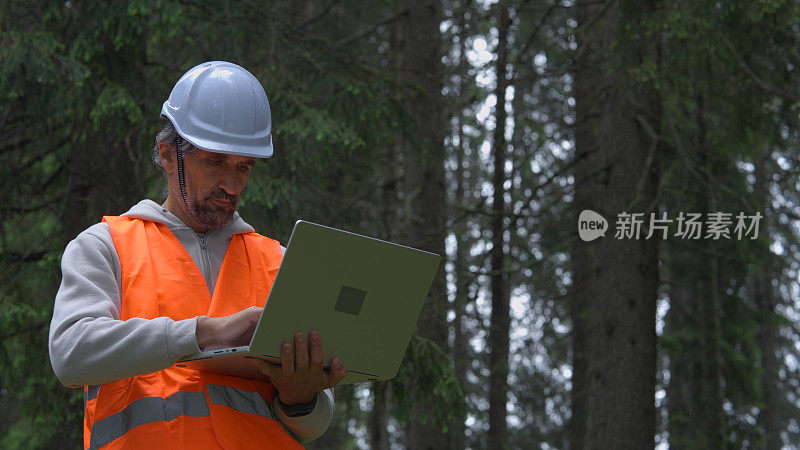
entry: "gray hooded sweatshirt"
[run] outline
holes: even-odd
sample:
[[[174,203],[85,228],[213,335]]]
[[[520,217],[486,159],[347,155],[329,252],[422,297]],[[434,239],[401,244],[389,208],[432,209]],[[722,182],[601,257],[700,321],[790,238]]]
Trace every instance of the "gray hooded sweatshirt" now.
[[[199,351],[195,335],[197,318],[174,321],[166,316],[153,319],[134,318],[124,321],[120,320],[121,290],[120,264],[107,223],[98,223],[85,230],[67,245],[61,261],[62,281],[56,297],[49,335],[49,353],[54,372],[64,385],[71,387],[105,384],[117,380],[168,368],[181,358]],[[170,229],[187,251],[202,273],[212,294],[232,234],[254,231],[252,227],[243,221],[237,211],[230,222],[220,229],[199,234],[161,206],[150,200],[143,200],[122,215],[140,217],[163,223]],[[328,427],[334,411],[333,393],[330,389],[318,394],[314,410],[306,416],[289,417],[278,407],[276,395],[272,406],[276,417],[301,441],[306,442],[321,436]]]

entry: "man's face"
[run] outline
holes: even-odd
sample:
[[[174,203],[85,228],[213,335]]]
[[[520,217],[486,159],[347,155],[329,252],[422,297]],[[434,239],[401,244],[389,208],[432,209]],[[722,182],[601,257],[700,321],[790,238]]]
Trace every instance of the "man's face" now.
[[[250,172],[256,161],[256,158],[218,153],[197,149],[184,159],[186,186],[189,211],[194,221],[203,228],[212,229],[219,229],[230,221],[238,203],[242,191],[249,178]]]

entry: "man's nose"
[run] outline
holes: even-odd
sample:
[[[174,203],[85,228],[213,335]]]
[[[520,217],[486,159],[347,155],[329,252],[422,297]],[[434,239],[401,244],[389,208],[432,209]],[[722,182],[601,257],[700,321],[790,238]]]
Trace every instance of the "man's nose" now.
[[[234,174],[229,174],[221,179],[219,184],[219,188],[226,192],[227,194],[232,195],[237,195],[241,188],[239,178]]]

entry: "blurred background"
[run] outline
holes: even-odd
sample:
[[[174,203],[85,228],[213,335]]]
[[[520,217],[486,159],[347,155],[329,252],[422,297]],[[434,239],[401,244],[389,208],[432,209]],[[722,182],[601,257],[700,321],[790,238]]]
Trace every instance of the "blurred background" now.
[[[144,197],[161,202],[163,183],[151,160],[161,105],[182,73],[204,60],[228,60],[248,68],[263,84],[273,109],[275,156],[256,166],[240,204],[240,214],[261,233],[286,242],[294,221],[300,218],[445,254],[398,377],[393,381],[336,388],[337,416],[326,435],[308,448],[372,449],[795,448],[800,440],[798,233],[800,215],[798,138],[800,3],[788,0],[583,0],[454,1],[414,0],[227,1],[175,0],[90,1],[2,0],[0,10],[0,449],[80,448],[82,428],[82,391],[63,388],[50,369],[46,339],[65,244],[104,215],[121,213]],[[730,235],[681,236],[679,214],[731,213]],[[610,221],[605,236],[587,243],[578,236],[578,214],[589,208]],[[642,213],[640,237],[617,233],[621,213]],[[740,237],[733,231],[738,213],[761,217],[758,230]],[[651,215],[669,218],[666,237],[650,223]]]

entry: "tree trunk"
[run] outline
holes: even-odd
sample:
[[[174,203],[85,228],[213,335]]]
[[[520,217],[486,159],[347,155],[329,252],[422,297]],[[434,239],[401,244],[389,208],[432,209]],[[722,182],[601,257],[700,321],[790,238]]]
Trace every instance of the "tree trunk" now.
[[[701,337],[701,346],[702,352],[700,376],[700,396],[695,398],[699,403],[701,413],[696,418],[700,424],[708,449],[724,449],[726,445],[726,427],[723,406],[724,394],[721,382],[722,378],[722,331],[721,318],[722,314],[720,276],[719,245],[718,241],[706,240],[704,250],[711,253],[705,261],[696,265],[695,277],[697,289],[693,300],[700,305]],[[701,164],[703,168],[704,184],[707,188],[704,192],[703,218],[709,213],[719,211],[713,189],[708,188],[712,185],[713,169],[713,155],[706,138],[707,132],[705,117],[705,101],[703,96],[699,95],[697,100],[699,141],[697,150],[701,158]]]
[[[575,362],[585,361],[585,368],[576,365],[576,379],[586,377],[573,405],[585,402],[585,410],[579,413],[573,427],[583,423],[577,443],[584,448],[652,448],[655,434],[655,415],[654,400],[656,360],[655,311],[658,284],[657,239],[644,240],[645,226],[639,239],[615,238],[613,231],[595,241],[575,243],[583,249],[576,254],[575,271],[574,295],[582,297],[577,304],[577,334],[579,354]],[[653,129],[658,129],[658,105],[651,86],[631,80],[628,70],[654,57],[654,49],[643,28],[642,19],[654,9],[650,1],[625,1],[612,3],[587,2],[579,7],[579,26],[586,26],[580,39],[575,79],[577,110],[575,187],[575,216],[582,210],[591,209],[608,218],[612,231],[617,214],[637,212],[649,215],[657,183],[657,140],[646,133],[641,122],[648,122]]]
[[[454,372],[460,386],[465,389],[468,383],[466,378],[468,354],[467,345],[467,338],[462,321],[465,313],[464,309],[469,297],[467,280],[469,276],[468,265],[468,248],[469,242],[466,219],[462,218],[453,222],[453,229],[456,239],[456,249],[453,264],[455,295],[453,306],[454,317],[452,325],[453,343],[451,354],[454,362]],[[456,153],[455,188],[454,205],[461,207],[465,206],[465,193],[466,183],[464,179],[464,166],[463,149],[465,148],[463,131],[462,133],[460,120],[458,126],[458,145],[454,147]],[[451,449],[465,449],[465,418],[462,414],[452,418],[450,425]],[[460,208],[451,208],[452,217],[457,218],[460,214]]]
[[[507,1],[501,0],[497,6],[498,41],[496,67],[496,87],[495,128],[493,136],[493,144],[494,154],[492,183],[493,187],[491,270],[491,293],[492,305],[489,338],[490,361],[489,410],[489,430],[488,437],[489,449],[504,449],[508,446],[506,416],[506,407],[508,399],[509,343],[510,317],[507,278],[505,263],[505,191],[504,186],[505,180],[506,148],[505,127],[507,115],[505,108],[506,91],[508,84],[506,69],[508,51],[507,44],[509,18]]]
[[[400,44],[399,55],[406,78],[405,106],[413,118],[416,139],[406,141],[403,152],[404,168],[403,181],[405,203],[409,205],[408,244],[445,256],[445,228],[444,141],[445,127],[443,101],[441,95],[441,47],[439,27],[441,16],[440,3],[430,0],[406,0],[401,3],[406,9],[405,15],[398,20]],[[435,449],[446,448],[448,440],[441,425],[434,422],[430,416],[434,396],[418,393],[406,431],[408,449]],[[418,322],[418,335],[429,339],[443,349],[448,349],[446,320],[447,296],[443,267],[439,269]],[[410,379],[410,391],[414,392],[414,380]]]
[[[453,266],[455,293],[453,305],[454,318],[452,324],[453,343],[451,353],[454,364],[454,375],[465,393],[468,385],[467,372],[470,361],[468,347],[469,335],[463,323],[466,312],[465,307],[470,302],[469,245],[470,239],[468,231],[469,227],[468,219],[463,213],[462,208],[468,207],[470,181],[464,177],[470,163],[464,158],[465,150],[469,147],[465,140],[469,138],[463,132],[464,124],[458,111],[456,135],[458,140],[453,146],[456,162],[454,174],[455,193],[450,212],[453,219],[452,230],[456,239],[456,248]],[[450,422],[450,449],[466,449],[466,414],[454,415]],[[466,96],[465,91],[470,82],[468,71],[471,66],[466,56],[466,39],[460,38],[459,43],[458,84],[457,91],[459,96]],[[466,36],[470,27],[466,13],[471,8],[467,6],[459,13],[458,32],[461,36]]]
[[[385,381],[380,382],[375,382],[371,384],[373,403],[368,423],[370,448],[373,450],[389,450],[390,446],[388,431],[388,426],[389,410],[388,406],[390,394],[390,383]]]
[[[382,209],[380,215],[382,234],[387,241],[394,241],[399,234],[398,225],[397,209],[399,204],[397,188],[397,177],[396,168],[398,164],[397,149],[402,147],[399,141],[393,145],[389,146],[387,150],[385,178],[382,185]],[[373,382],[370,387],[372,392],[373,403],[368,422],[370,448],[376,450],[388,450],[390,446],[388,433],[389,409],[391,386],[390,382]]]
[[[723,251],[720,241],[705,238],[704,229],[702,239],[687,239],[685,244],[671,246],[666,266],[671,282],[670,310],[667,319],[667,332],[675,342],[674,347],[668,348],[670,367],[670,379],[668,395],[670,446],[675,448],[722,449],[726,446],[726,422],[723,405],[725,399],[722,383],[722,352],[723,340],[721,318],[724,287],[720,285],[721,266],[719,253]],[[689,194],[683,193],[689,200],[682,203],[681,211],[699,212],[703,221],[707,219],[709,213],[719,210],[713,185],[714,155],[707,138],[708,134],[705,113],[706,101],[702,92],[696,92],[694,101],[696,114],[693,121],[696,127],[691,154],[699,156],[697,160],[686,160],[687,165],[694,165],[699,178],[697,185]],[[690,69],[690,78],[698,89],[703,89],[702,74]]]
[[[688,289],[681,281],[687,279],[681,274],[673,273],[668,275],[672,281],[669,288],[670,308],[668,314],[665,318],[665,335],[677,336],[680,340],[676,347],[666,349],[669,356],[669,383],[667,389],[668,428],[670,449],[679,450],[689,449],[692,442],[697,442],[692,437],[693,424],[690,419],[695,415],[693,397],[696,390],[696,359],[683,354],[686,349],[697,348],[697,343],[681,337],[692,335],[684,332],[695,326],[690,322],[696,315],[693,301]],[[677,268],[677,251],[674,258],[670,257],[667,265],[669,269]]]
[[[777,299],[772,287],[772,282],[775,276],[772,261],[772,254],[765,248],[762,261],[757,271],[755,287],[756,305],[762,314],[762,318],[757,340],[761,353],[761,386],[763,407],[758,417],[758,423],[763,428],[767,450],[780,450],[783,445],[781,434],[781,396],[778,384],[780,367],[781,363],[778,356],[778,346],[779,342],[775,308],[777,304]],[[769,177],[770,171],[768,165],[771,159],[767,150],[755,164],[756,183],[755,188],[755,203],[762,208],[760,212],[765,219],[765,225],[762,233],[767,233],[770,228],[771,208],[768,207],[770,197],[769,193],[771,181]]]

